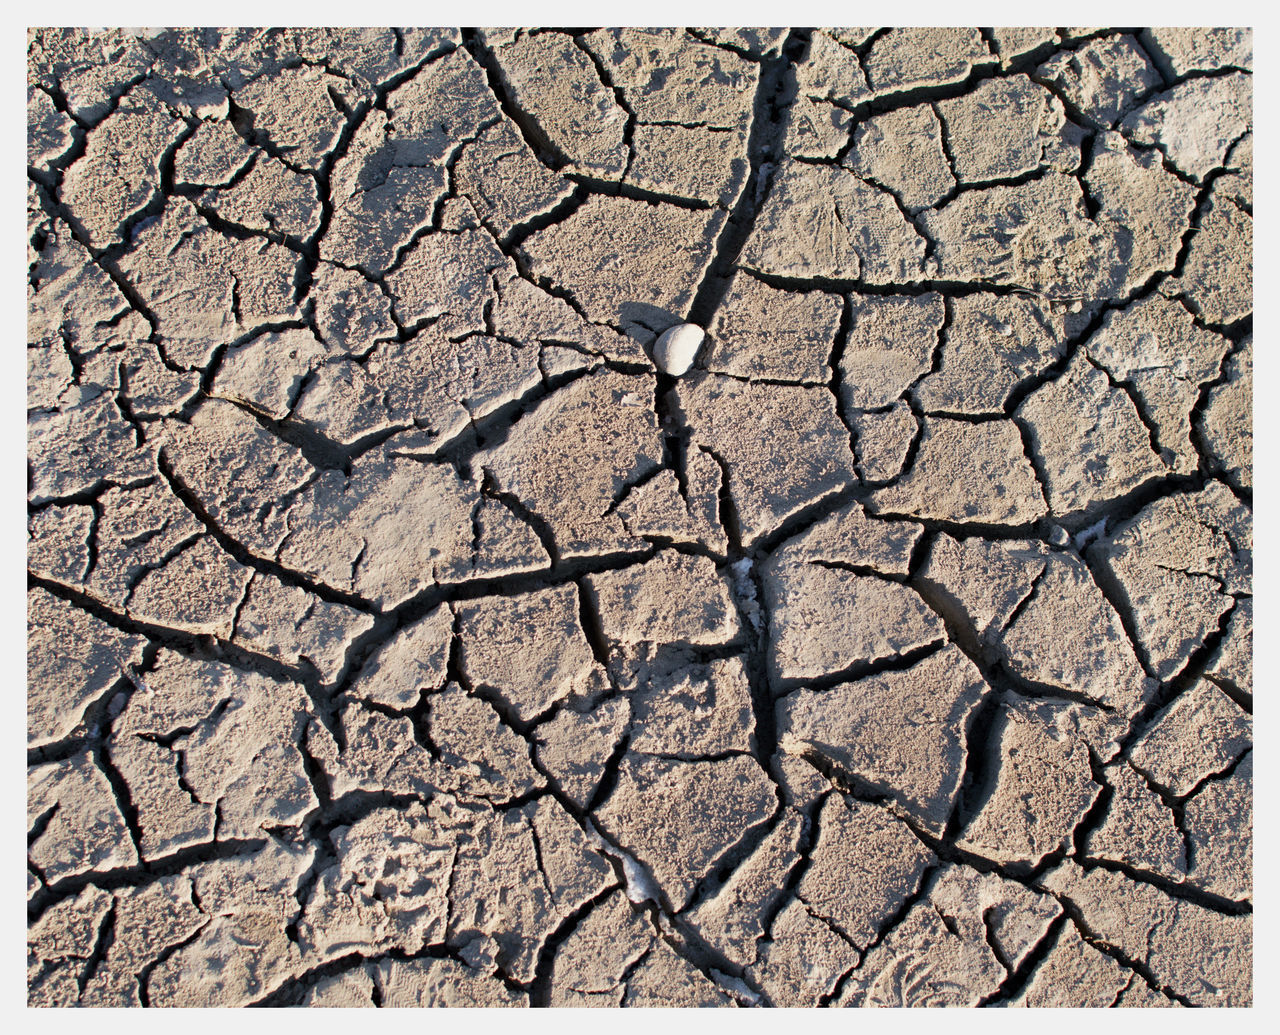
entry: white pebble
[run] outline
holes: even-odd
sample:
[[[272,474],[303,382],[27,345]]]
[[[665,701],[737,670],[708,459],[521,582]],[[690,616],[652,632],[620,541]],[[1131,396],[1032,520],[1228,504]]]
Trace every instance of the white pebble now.
[[[686,323],[671,327],[661,334],[654,346],[654,361],[661,371],[675,377],[681,376],[691,368],[697,352],[705,336],[705,331],[697,325]]]

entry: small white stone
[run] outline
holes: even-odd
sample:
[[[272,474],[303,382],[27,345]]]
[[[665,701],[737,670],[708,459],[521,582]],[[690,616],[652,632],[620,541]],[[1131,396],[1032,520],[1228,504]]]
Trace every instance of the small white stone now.
[[[661,371],[675,377],[681,376],[691,368],[697,352],[705,336],[705,331],[694,324],[685,323],[674,326],[663,332],[654,345],[654,361]]]
[[[1105,516],[1093,525],[1079,532],[1075,537],[1075,543],[1078,549],[1082,549],[1094,540],[1105,534],[1107,522]]]

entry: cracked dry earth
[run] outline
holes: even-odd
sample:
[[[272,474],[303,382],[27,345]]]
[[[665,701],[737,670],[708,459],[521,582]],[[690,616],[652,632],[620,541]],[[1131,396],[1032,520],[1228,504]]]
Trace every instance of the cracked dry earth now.
[[[1251,37],[1249,31],[1057,29],[32,31],[29,38],[28,990],[36,1005],[511,1006],[773,1005],[1236,1006],[1252,1002]],[[693,369],[677,379],[652,364],[655,336],[683,320],[709,330]]]

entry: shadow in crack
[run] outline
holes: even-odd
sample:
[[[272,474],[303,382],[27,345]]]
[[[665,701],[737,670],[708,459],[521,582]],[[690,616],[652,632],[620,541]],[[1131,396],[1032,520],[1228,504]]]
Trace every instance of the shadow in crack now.
[[[617,311],[619,324],[625,332],[645,346],[647,351],[651,351],[651,347],[657,336],[669,327],[684,322],[683,317],[647,303],[628,301],[620,303]]]

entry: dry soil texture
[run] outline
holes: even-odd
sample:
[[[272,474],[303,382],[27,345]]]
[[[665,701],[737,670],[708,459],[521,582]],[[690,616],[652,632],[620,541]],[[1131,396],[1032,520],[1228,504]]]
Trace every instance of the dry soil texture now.
[[[972,29],[700,30],[32,31],[28,46],[29,1002],[41,1005],[766,1005],[1237,1006],[1251,1003],[1252,39],[1240,30]],[[708,329],[692,369],[677,379],[653,365],[655,337],[681,321]]]

